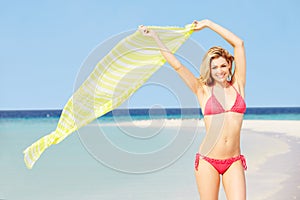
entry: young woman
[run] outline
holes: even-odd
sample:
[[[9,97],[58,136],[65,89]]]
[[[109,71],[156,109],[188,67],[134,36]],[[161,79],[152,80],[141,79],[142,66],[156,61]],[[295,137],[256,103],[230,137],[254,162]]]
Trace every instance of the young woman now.
[[[246,168],[246,161],[240,150],[240,133],[242,125],[243,117],[246,107],[244,100],[245,93],[246,73],[246,61],[243,41],[233,33],[219,25],[209,20],[203,20],[201,21],[194,21],[194,30],[199,31],[205,28],[209,28],[225,39],[234,48],[234,57],[226,50],[220,47],[213,47],[208,50],[203,59],[200,69],[200,78],[196,78],[168,49],[159,38],[155,31],[147,29],[145,26],[140,26],[140,31],[146,36],[152,37],[158,45],[162,54],[168,62],[177,72],[197,97],[204,116],[204,122],[206,130],[206,135],[196,155],[195,164],[195,175],[201,200],[213,200],[218,199],[220,182],[221,175],[224,189],[228,200],[241,200],[246,199],[246,188],[244,171]],[[233,60],[235,63],[234,72],[232,72]]]

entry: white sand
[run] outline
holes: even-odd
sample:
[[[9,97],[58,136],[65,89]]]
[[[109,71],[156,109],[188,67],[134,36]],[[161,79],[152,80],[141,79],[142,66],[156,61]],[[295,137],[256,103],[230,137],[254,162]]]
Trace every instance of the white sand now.
[[[120,126],[134,126],[142,128],[153,127],[158,127],[156,126],[163,127],[172,127],[189,126],[193,126],[198,125],[196,126],[204,127],[204,125],[203,120],[197,119],[154,119],[152,120],[142,120],[122,121],[122,120],[115,122],[100,122],[102,126],[115,126],[116,124]],[[94,123],[89,126],[97,126],[99,125]]]
[[[244,120],[243,125],[243,129],[249,129],[253,131],[261,132],[276,133],[283,133],[289,136],[292,136],[300,138],[300,119],[299,121],[295,120]],[[198,123],[199,126],[204,127],[204,125],[203,120],[193,119],[155,119],[153,120],[134,120],[129,122],[125,121],[121,121],[117,122],[120,126],[130,126],[134,125],[138,127],[160,126],[172,127],[176,127],[184,125],[193,124]],[[102,125],[115,125],[115,122],[112,123],[108,122],[103,122]],[[97,127],[97,124],[93,124],[96,125]]]
[[[247,185],[247,197],[252,200],[277,199],[300,199],[300,178],[298,178],[300,170],[299,171],[300,162],[298,152],[294,149],[300,149],[300,121],[292,120],[244,120],[241,137],[242,149],[242,153],[246,155],[248,168],[246,173]],[[187,119],[188,120],[174,119],[168,120],[140,120],[129,122],[116,122],[120,126],[134,126],[147,128],[155,126],[172,128],[195,126],[199,126],[199,128],[204,128],[203,120]],[[224,192],[221,188],[220,199],[226,199]]]
[[[300,138],[300,120],[244,120],[243,127],[243,129],[250,129],[254,131],[262,132],[283,133],[289,136],[292,136]]]
[[[300,121],[294,120],[245,120],[243,124],[242,144],[248,157],[249,170],[246,174],[247,178],[248,199],[260,200],[273,199],[271,200],[294,199],[300,199],[300,161],[299,157],[300,145]]]

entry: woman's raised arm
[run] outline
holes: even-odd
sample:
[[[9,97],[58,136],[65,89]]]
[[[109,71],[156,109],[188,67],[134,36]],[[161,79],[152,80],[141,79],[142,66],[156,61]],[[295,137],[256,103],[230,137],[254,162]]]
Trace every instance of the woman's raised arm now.
[[[159,37],[156,32],[144,26],[140,26],[139,29],[142,34],[146,36],[152,37],[156,42],[157,44],[160,49],[161,53],[166,60],[177,72],[184,81],[192,91],[193,93],[197,93],[197,92],[199,88],[199,84],[200,84],[197,78],[184,66],[164,44]]]
[[[246,79],[246,60],[244,44],[243,40],[242,40],[237,36],[230,31],[223,27],[209,20],[202,20],[200,21],[194,21],[195,27],[195,31],[198,31],[204,28],[209,28],[218,34],[222,37],[230,44],[233,46],[234,50],[235,69],[234,76],[232,80],[233,82],[237,81],[238,84],[244,88],[245,87]]]

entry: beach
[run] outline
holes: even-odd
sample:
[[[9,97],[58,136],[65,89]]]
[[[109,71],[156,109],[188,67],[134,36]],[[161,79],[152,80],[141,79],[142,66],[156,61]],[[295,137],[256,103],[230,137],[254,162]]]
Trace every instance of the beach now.
[[[300,161],[299,157],[300,149],[300,121],[276,120],[245,120],[243,126],[243,135],[242,142],[245,153],[248,155],[248,165],[249,169],[246,174],[248,187],[247,186],[249,199],[296,199],[300,198],[300,179],[298,175],[300,172]]]
[[[247,158],[248,169],[246,172],[248,199],[262,200],[265,199],[295,199],[300,198],[300,179],[297,174],[300,174],[300,160],[299,156],[300,150],[300,121],[296,120],[244,120],[243,124],[241,141],[242,145],[242,150]],[[182,126],[182,121],[178,120],[170,120],[164,125],[170,127],[175,127]],[[147,120],[143,121],[135,121],[136,126],[145,127],[150,126],[150,121]],[[226,199],[224,192],[221,187],[220,199]],[[198,125],[203,128],[204,128],[203,122],[199,120]],[[123,123],[122,126],[128,126],[128,123]],[[193,123],[191,119],[189,123]]]
[[[94,122],[70,136],[63,142],[48,149],[38,161],[32,170],[28,170],[24,165],[22,151],[34,141],[54,129],[58,119],[31,119],[5,120],[1,119],[0,160],[0,199],[62,199],[119,199],[199,199],[193,172],[194,157],[205,133],[202,119],[137,120],[130,122],[104,123]],[[247,190],[247,199],[254,200],[273,199],[277,200],[288,199],[300,199],[300,161],[299,157],[300,149],[300,120],[244,120],[241,136],[242,153],[246,156],[248,168],[246,172]],[[109,141],[115,146],[130,154],[138,154],[139,152],[143,155],[144,163],[129,165],[130,157],[122,156],[100,149],[106,157],[97,157],[98,147],[104,148],[106,144],[102,141],[97,140],[99,133],[99,127]],[[227,199],[221,186],[220,199]],[[157,156],[157,160],[150,156]],[[139,141],[130,141],[137,138]],[[119,136],[125,132],[125,136]],[[127,135],[130,139],[125,139]],[[163,142],[159,144],[158,140]]]

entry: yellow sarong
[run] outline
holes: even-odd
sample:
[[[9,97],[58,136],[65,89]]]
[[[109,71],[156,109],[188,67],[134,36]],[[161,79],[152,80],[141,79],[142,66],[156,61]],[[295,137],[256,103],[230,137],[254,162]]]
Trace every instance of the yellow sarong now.
[[[120,41],[96,66],[89,76],[68,101],[61,114],[56,130],[40,139],[24,150],[24,160],[27,167],[31,169],[40,156],[50,145],[59,143],[70,134],[94,120],[119,106],[127,99],[141,86],[149,79],[151,75],[163,65],[165,61],[156,43],[151,37],[147,37],[143,35],[138,31]],[[193,32],[192,24],[188,24],[184,28],[176,27],[165,27],[149,26],[148,28],[156,31],[163,42],[173,53],[186,41]]]

